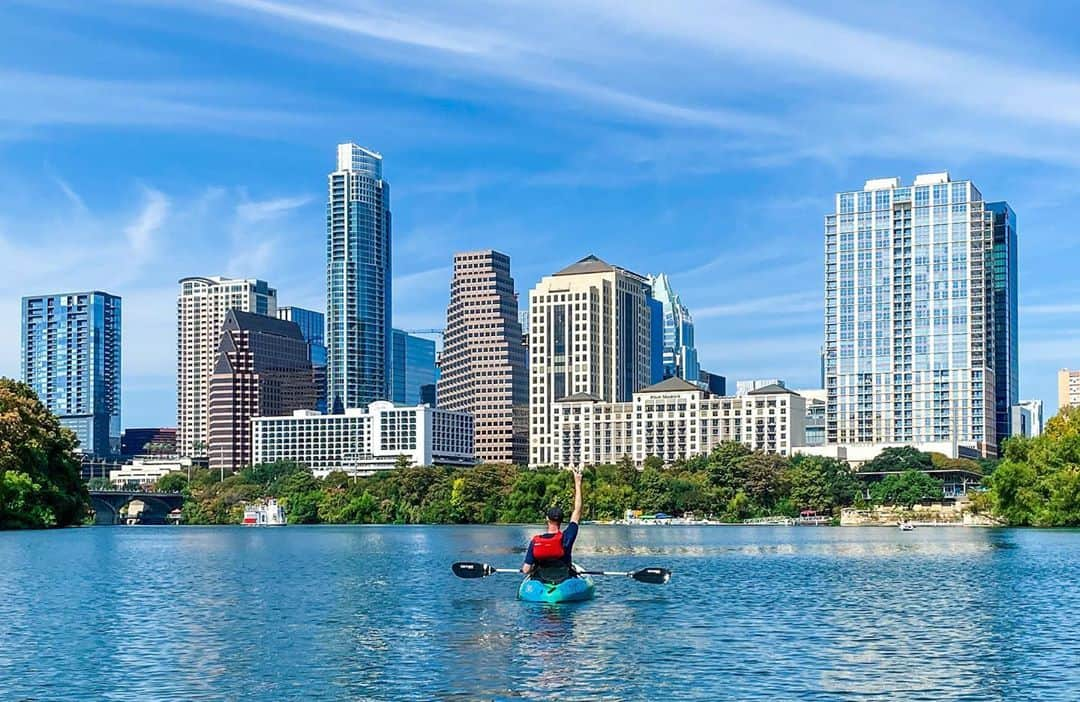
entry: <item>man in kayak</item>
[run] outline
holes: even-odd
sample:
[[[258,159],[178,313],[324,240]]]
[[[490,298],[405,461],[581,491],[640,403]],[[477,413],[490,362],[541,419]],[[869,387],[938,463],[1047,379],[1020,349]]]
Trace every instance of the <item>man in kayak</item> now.
[[[576,468],[573,472],[574,486],[574,506],[570,521],[563,531],[562,524],[564,515],[560,507],[553,507],[547,511],[547,527],[545,533],[533,537],[526,552],[522,572],[544,581],[558,583],[575,575],[572,568],[572,548],[577,537],[582,508],[582,471]]]

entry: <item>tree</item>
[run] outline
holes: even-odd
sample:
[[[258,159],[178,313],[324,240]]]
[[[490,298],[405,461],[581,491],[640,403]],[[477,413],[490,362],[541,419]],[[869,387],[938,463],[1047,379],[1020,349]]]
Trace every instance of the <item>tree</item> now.
[[[786,490],[784,475],[788,462],[784,457],[759,451],[738,459],[740,471],[743,476],[743,488],[750,500],[767,510],[773,507],[781,499],[785,496]]]
[[[839,508],[852,505],[859,492],[859,483],[846,462],[842,462],[831,458],[798,454],[791,459],[785,478],[789,488],[789,497],[795,508],[799,510],[808,509],[826,513],[832,513]]]
[[[865,463],[860,467],[859,472],[902,472],[910,470],[928,471],[934,468],[933,460],[930,454],[918,450],[910,446],[886,448],[873,459]]]
[[[908,470],[901,473],[890,474],[870,487],[871,498],[879,504],[894,505],[901,505],[910,509],[915,504],[923,500],[934,499],[941,500],[943,482],[919,470]]]
[[[411,464],[411,459],[405,454],[400,454],[395,461],[395,468],[399,469],[403,469],[408,468]]]
[[[89,493],[81,478],[79,461],[74,452],[77,445],[76,437],[72,432],[61,427],[57,418],[48,412],[29,385],[0,377],[0,528],[39,528],[79,524],[84,520],[90,507]]]
[[[109,478],[99,476],[90,479],[87,483],[88,490],[109,490],[115,487]]]
[[[157,480],[155,484],[155,489],[164,492],[185,492],[188,487],[188,478],[183,472],[175,471],[166,474]]]

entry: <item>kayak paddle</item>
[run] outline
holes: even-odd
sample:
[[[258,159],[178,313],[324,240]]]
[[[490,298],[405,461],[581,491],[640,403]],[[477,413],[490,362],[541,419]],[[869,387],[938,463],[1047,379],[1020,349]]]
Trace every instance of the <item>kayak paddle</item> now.
[[[639,582],[654,584],[665,584],[671,579],[671,570],[657,567],[651,567],[632,571],[578,571],[578,575],[611,576],[622,576],[629,577]],[[488,564],[469,562],[457,562],[451,565],[454,574],[459,577],[469,579],[480,578],[499,573],[514,573],[521,574],[521,570],[513,569],[495,568]]]

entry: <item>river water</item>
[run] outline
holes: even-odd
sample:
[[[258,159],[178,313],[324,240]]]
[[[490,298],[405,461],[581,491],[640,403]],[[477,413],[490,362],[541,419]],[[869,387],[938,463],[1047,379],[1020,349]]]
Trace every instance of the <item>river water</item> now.
[[[454,560],[474,560],[515,568],[531,530],[523,527],[292,527],[273,529],[174,527],[101,527],[0,535],[0,700],[151,700],[802,699],[979,700],[1080,699],[1080,532],[922,528],[908,534],[885,528],[703,527],[621,527],[585,525],[575,548],[576,559],[591,568],[629,569],[659,564],[675,571],[668,586],[641,584],[625,578],[598,579],[595,601],[554,607],[517,602],[514,574],[459,581],[449,571]]]

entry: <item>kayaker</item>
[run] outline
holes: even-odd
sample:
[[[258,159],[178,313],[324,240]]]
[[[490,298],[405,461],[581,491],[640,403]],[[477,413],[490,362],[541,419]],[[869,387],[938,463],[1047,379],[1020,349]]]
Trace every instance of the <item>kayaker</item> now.
[[[546,512],[547,524],[545,533],[534,536],[530,543],[525,556],[522,572],[548,582],[560,582],[574,576],[572,568],[572,548],[577,537],[582,508],[582,473],[580,469],[573,469],[574,487],[574,506],[569,522],[564,531],[562,524],[564,515],[562,509],[556,505]]]

